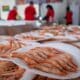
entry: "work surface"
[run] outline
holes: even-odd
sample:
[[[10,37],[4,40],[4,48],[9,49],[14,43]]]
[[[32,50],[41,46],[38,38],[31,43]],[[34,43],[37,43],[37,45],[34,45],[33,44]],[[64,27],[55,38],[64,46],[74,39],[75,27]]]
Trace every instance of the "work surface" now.
[[[28,31],[33,30],[38,28],[36,24],[36,21],[2,21],[1,19],[0,24],[0,35],[11,35],[18,34],[19,33]]]

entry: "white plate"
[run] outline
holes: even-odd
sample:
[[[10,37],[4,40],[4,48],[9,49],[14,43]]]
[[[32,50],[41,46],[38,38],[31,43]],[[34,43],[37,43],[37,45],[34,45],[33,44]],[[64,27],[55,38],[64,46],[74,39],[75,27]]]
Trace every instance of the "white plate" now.
[[[14,38],[19,40],[32,41],[38,41],[48,39],[52,38],[52,36],[50,35],[40,35],[38,31],[33,31],[35,32],[28,32],[20,34],[15,35]],[[36,37],[41,39],[35,40],[27,40],[23,38],[23,36],[27,37],[25,36],[31,36]]]
[[[73,36],[75,35],[70,35],[66,33],[65,32],[65,36],[54,36],[53,34],[49,33],[45,33],[44,35],[45,37],[49,37],[55,39],[57,39],[62,40],[60,39],[72,41],[75,40],[73,41],[79,40],[75,37]]]
[[[19,66],[23,68],[24,69],[26,70],[25,72],[24,73],[20,80],[32,80],[36,75],[28,70],[28,68],[27,71],[26,69],[24,66],[25,65],[24,62],[20,61],[22,60],[16,59],[10,59],[0,58],[0,60],[5,61],[10,61]]]
[[[65,76],[61,76],[53,74],[48,73],[34,69],[29,68],[26,63],[25,63],[21,61],[18,60],[20,59],[16,60],[15,59],[16,64],[17,64],[22,67],[26,68],[29,72],[36,74],[37,74],[48,77],[52,78],[61,79],[70,79],[80,77],[80,60],[79,62],[80,58],[80,50],[77,48],[71,45],[63,43],[57,42],[52,42],[50,43],[38,45],[35,45],[34,47],[34,45],[30,47],[28,47],[24,49],[18,49],[20,50],[17,50],[21,52],[22,50],[26,50],[27,51],[36,47],[50,47],[55,48],[59,50],[64,51],[67,53],[71,54],[72,55],[74,60],[77,65],[78,65],[79,69],[76,73],[70,73],[69,75]],[[24,52],[25,51],[23,51],[23,52]]]
[[[80,76],[80,63],[79,58],[80,60],[80,50],[77,48],[71,45],[63,43],[58,43],[54,42],[56,43],[50,43],[43,45],[40,46],[45,47],[52,47],[66,52],[72,55],[74,60],[78,66],[79,67],[79,71],[75,73],[72,73],[66,76],[62,76],[64,77],[53,74],[46,73],[38,70],[32,69],[31,70],[33,73],[41,75],[52,78],[61,79],[69,79],[76,78]]]

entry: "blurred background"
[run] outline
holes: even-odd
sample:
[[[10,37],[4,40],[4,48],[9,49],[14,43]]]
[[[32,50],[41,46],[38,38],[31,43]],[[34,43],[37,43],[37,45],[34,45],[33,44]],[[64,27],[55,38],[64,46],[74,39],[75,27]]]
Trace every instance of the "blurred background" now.
[[[47,4],[51,4],[54,8],[55,12],[55,16],[54,21],[58,23],[65,23],[65,19],[64,18],[66,14],[66,6],[69,5],[73,13],[73,24],[77,25],[78,24],[80,23],[80,15],[79,17],[80,11],[80,7],[79,9],[80,5],[80,0],[32,0],[33,1],[37,12],[36,16],[40,16],[43,17],[46,13],[46,9],[45,9]],[[22,20],[24,20],[24,11],[26,6],[28,6],[28,5],[31,0],[4,0],[0,0],[0,19],[3,20],[7,20],[8,14],[11,9],[15,6],[17,6],[18,13]]]
[[[67,13],[67,7],[69,7],[72,13],[71,17],[70,15],[69,15],[71,18],[71,24],[74,25],[80,25],[80,14],[79,16],[80,12],[80,0],[0,0],[0,28],[3,29],[1,28],[8,26],[6,27],[11,26],[11,27],[14,26],[21,26],[28,25],[38,27],[43,23],[44,23],[45,19],[44,21],[43,19],[47,13],[48,10],[46,8],[47,5],[50,5],[54,10],[54,18],[53,23],[62,24],[67,24],[66,19],[67,21],[66,17]],[[34,20],[25,20],[25,9],[29,6],[31,1],[34,3],[34,7],[36,12],[35,17],[37,18]],[[18,18],[14,19],[10,20],[9,21],[8,16],[11,16],[11,14],[9,14],[14,7],[18,8],[17,9],[16,11],[18,15],[16,17]],[[3,30],[0,31],[1,33],[2,31],[1,35],[2,34],[4,33],[2,32]],[[27,11],[30,12],[30,10]],[[17,33],[19,31],[18,29]]]

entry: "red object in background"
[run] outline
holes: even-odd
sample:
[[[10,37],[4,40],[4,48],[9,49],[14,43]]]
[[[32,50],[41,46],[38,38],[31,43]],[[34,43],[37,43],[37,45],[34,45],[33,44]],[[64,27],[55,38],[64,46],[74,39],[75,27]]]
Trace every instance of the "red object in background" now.
[[[57,2],[61,2],[63,0],[53,0],[51,1]]]
[[[46,16],[47,17],[47,21],[51,20],[50,19],[51,17],[54,21],[54,13],[55,15],[54,10],[50,9],[48,9]]]
[[[46,2],[51,2],[51,0],[46,0]]]
[[[66,22],[67,24],[72,23],[72,19],[73,13],[70,11],[66,13]]]
[[[16,0],[16,4],[18,5],[23,4],[25,4],[25,0]]]
[[[16,19],[17,15],[17,11],[13,9],[13,10],[10,11],[8,15],[8,19],[6,20],[18,20]]]
[[[35,20],[36,11],[34,7],[35,6],[28,6],[25,10],[25,20]]]

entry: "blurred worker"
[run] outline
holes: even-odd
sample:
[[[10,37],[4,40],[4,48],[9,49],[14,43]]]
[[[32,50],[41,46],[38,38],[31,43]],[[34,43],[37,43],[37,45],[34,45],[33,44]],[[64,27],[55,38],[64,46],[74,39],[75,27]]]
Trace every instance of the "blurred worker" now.
[[[54,20],[54,15],[55,15],[53,7],[51,5],[47,5],[46,8],[47,8],[47,12],[44,18],[42,19],[45,20],[48,22],[53,22]]]
[[[66,23],[67,25],[72,24],[72,19],[73,15],[72,11],[71,11],[69,6],[67,7],[66,18]]]
[[[25,8],[25,20],[32,20],[30,21],[37,19],[35,18],[36,14],[36,10],[34,6],[34,3],[31,1],[29,6]]]
[[[18,16],[17,10],[16,6],[15,8],[14,6],[13,9],[9,12],[7,20],[17,20],[17,14]]]

